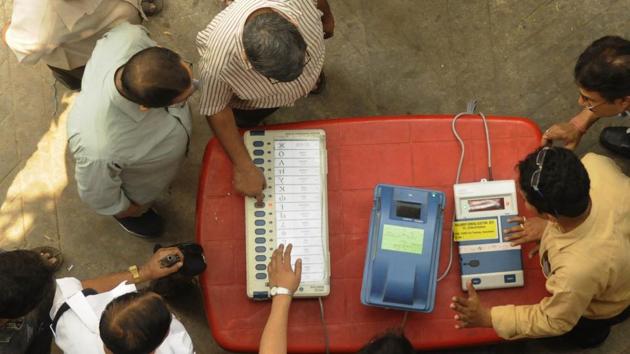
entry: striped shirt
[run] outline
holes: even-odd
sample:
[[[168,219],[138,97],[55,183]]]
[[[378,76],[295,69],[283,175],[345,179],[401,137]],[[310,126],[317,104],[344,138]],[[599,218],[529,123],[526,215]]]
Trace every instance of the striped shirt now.
[[[198,51],[201,57],[200,61],[202,89],[201,114],[211,116],[228,107],[240,109],[248,109],[271,108],[283,106],[292,106],[296,100],[307,95],[314,87],[323,67],[325,52],[323,38],[322,13],[316,7],[317,0],[237,0],[216,16],[204,30],[198,33],[196,41]],[[255,11],[262,8],[270,8],[282,14],[298,28],[307,45],[307,54],[310,58],[302,73],[297,79],[290,82],[271,83],[268,78],[254,70],[245,53],[242,39],[243,29],[248,16]]]

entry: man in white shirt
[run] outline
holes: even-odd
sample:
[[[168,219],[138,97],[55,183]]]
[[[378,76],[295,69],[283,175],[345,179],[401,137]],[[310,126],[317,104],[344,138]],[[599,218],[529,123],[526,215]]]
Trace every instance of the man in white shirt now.
[[[146,17],[143,9],[154,9],[155,5],[145,3],[140,0],[75,0],[71,1],[61,0],[14,0],[12,17],[4,37],[7,44],[14,53],[20,63],[35,64],[41,59],[47,64],[57,79],[72,90],[80,90],[84,68],[98,40],[105,33],[120,23],[126,21],[138,25]]]
[[[172,315],[159,295],[151,292],[138,292],[135,285],[164,277],[179,270],[183,264],[183,255],[177,247],[159,249],[144,266],[131,266],[128,271],[103,276],[95,279],[82,281],[75,278],[66,278],[58,279],[50,317],[53,321],[51,327],[55,333],[55,344],[67,354],[140,353],[173,354],[187,354],[194,353],[192,341],[182,324]],[[166,256],[179,255],[180,261],[169,267],[162,263]]]

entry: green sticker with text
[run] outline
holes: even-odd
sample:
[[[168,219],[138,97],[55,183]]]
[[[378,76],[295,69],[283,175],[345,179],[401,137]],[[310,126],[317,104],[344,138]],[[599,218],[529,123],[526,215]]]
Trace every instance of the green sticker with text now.
[[[424,233],[423,229],[398,226],[389,224],[384,224],[381,247],[384,251],[385,250],[418,254],[422,254],[423,247]]]

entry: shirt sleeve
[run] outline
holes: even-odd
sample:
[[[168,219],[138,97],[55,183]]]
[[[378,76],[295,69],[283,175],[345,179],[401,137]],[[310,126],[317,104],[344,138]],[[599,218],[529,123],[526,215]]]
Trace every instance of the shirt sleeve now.
[[[51,42],[42,28],[46,26],[50,20],[44,15],[46,11],[49,11],[49,5],[41,5],[41,8],[33,8],[29,1],[15,1],[11,22],[6,33],[6,43],[16,56],[19,63],[36,64],[41,57],[52,52],[57,48],[57,44]],[[38,22],[42,22],[41,26]]]
[[[211,116],[223,110],[228,106],[233,95],[232,88],[221,79],[219,69],[210,67],[210,68],[202,70],[201,80],[202,92],[200,114],[207,116]]]
[[[64,278],[56,279],[56,286],[53,304],[49,313],[51,319],[55,319],[54,318],[59,308],[65,303],[67,299],[71,297],[78,292],[80,292],[83,288],[79,279],[68,277]]]
[[[175,354],[193,354],[195,353],[193,345],[192,340],[186,330],[182,323],[173,315],[173,317],[167,338],[159,348],[160,352],[167,352]]]
[[[491,309],[492,324],[494,329],[499,336],[505,339],[531,338],[557,336],[565,333],[571,330],[585,312],[593,297],[599,284],[597,280],[589,276],[583,277],[576,276],[577,272],[566,273],[563,269],[559,269],[547,279],[546,288],[553,295],[543,298],[539,304],[518,306],[512,305],[496,306]]]
[[[77,181],[79,195],[81,199],[98,213],[104,215],[114,215],[125,210],[131,205],[131,201],[127,198],[122,188],[122,182],[120,175],[123,169],[114,162],[101,160],[92,160],[85,158],[77,158],[75,166],[75,177]]]

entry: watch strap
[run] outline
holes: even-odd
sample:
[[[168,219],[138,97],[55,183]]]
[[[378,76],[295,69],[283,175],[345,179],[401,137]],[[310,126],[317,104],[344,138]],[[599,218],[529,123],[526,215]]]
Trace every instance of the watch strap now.
[[[287,295],[292,296],[293,294],[290,290],[284,287],[273,287],[271,293],[272,296],[279,295]]]
[[[137,265],[133,265],[128,268],[128,269],[132,276],[134,283],[139,283],[140,281],[140,274]]]

